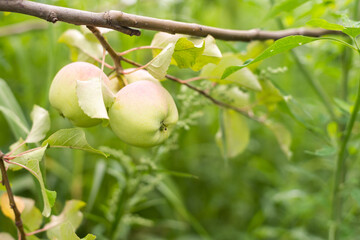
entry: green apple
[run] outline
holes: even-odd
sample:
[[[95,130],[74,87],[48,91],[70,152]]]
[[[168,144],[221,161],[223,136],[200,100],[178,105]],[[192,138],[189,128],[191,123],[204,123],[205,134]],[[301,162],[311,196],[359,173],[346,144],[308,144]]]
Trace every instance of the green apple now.
[[[92,64],[85,62],[73,62],[63,67],[56,75],[52,82],[50,89],[49,96],[50,104],[59,111],[62,115],[70,120],[75,126],[82,127],[90,127],[101,123],[101,119],[90,118],[90,117],[86,115],[79,105],[76,90],[76,86],[77,80],[82,81],[86,81],[95,78],[101,77],[103,83],[103,93],[105,88],[107,89],[104,91],[111,91],[104,86],[110,86],[110,82],[108,78],[101,70],[101,69]]]
[[[173,99],[166,89],[161,86],[150,81],[142,80],[130,84],[121,89],[116,95],[115,101],[109,111],[109,119],[110,125],[115,134],[123,141],[134,146],[145,147],[151,147],[160,144],[168,138],[174,127],[178,119],[178,112]]]
[[[135,68],[132,68],[124,70],[124,75],[128,83],[129,84],[133,83],[137,81],[143,80],[147,80],[155,83],[159,85],[161,85],[159,81],[155,78],[147,71],[143,69],[138,70],[134,72]],[[130,72],[132,73],[127,73]]]

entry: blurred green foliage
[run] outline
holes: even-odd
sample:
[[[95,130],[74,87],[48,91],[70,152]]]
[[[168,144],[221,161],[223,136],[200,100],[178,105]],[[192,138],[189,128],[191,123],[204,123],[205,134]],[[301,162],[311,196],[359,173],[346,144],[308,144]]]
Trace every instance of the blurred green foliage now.
[[[219,126],[219,108],[211,104],[195,93],[173,82],[166,81],[162,84],[170,91],[178,105],[181,119],[181,125],[166,144],[152,149],[141,149],[129,146],[119,141],[109,129],[98,126],[86,129],[86,136],[92,146],[101,147],[113,154],[109,160],[93,154],[77,151],[54,149],[48,151],[45,160],[47,187],[57,192],[57,198],[53,212],[59,214],[66,200],[77,199],[85,201],[88,205],[85,209],[85,219],[78,232],[79,237],[91,233],[102,239],[239,239],[270,239],[283,240],[326,239],[329,223],[333,174],[335,159],[333,155],[313,154],[329,145],[321,138],[309,131],[278,108],[268,110],[268,115],[289,129],[292,137],[291,150],[293,154],[291,160],[284,154],[271,131],[262,124],[247,120],[252,134],[247,149],[240,155],[225,161],[214,139]],[[337,23],[343,13],[353,16],[355,1],[305,1],[294,9],[275,12],[271,18],[266,18],[271,6],[271,0],[168,0],[76,1],[52,0],[45,3],[92,11],[101,11],[114,9],[136,14],[234,29],[248,29],[257,28],[274,30],[278,29],[275,17],[282,19],[286,28],[301,27],[312,18],[321,17]],[[10,87],[29,121],[29,115],[34,103],[49,110],[52,122],[50,133],[72,126],[69,121],[60,117],[56,110],[50,107],[48,100],[48,90],[52,79],[57,71],[70,61],[70,52],[66,45],[57,42],[62,33],[69,29],[80,28],[59,22],[55,24],[48,23],[47,29],[0,37],[0,78],[4,79]],[[353,105],[358,78],[358,57],[349,63],[349,54],[342,46],[332,42],[318,41],[295,50],[303,63],[332,99],[341,99]],[[260,65],[258,74],[264,76],[280,89],[281,93],[294,99],[293,109],[298,109],[307,117],[306,121],[319,128],[324,134],[336,135],[327,112],[307,82],[290,54],[286,53],[271,58]],[[349,170],[347,183],[344,187],[345,205],[341,239],[354,239],[359,236],[360,190],[359,173],[360,163],[357,155],[359,147],[359,126],[356,125],[350,147]],[[37,184],[26,171],[10,173],[10,179],[16,195],[35,199],[37,207],[42,208],[41,196]],[[107,34],[108,40],[118,52],[139,46],[150,45],[155,32],[143,30],[141,37],[131,37],[115,32]],[[2,152],[6,152],[11,144],[16,141],[4,117],[0,113],[0,144]],[[0,27],[35,19],[25,15],[0,13]],[[222,52],[240,52],[246,49],[247,43],[216,41]],[[144,64],[151,59],[151,50],[140,50],[127,55],[133,60]],[[0,213],[0,232],[17,233],[14,224]],[[173,66],[168,72],[183,79],[198,76],[197,72],[183,70]],[[114,230],[120,220],[122,224],[118,231]],[[343,85],[345,74],[348,82],[347,87]],[[341,131],[347,115],[337,131]]]

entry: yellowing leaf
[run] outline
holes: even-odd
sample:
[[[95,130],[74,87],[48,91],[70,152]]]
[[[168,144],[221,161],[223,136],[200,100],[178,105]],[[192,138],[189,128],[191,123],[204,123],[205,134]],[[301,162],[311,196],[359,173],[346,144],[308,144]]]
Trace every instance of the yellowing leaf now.
[[[15,217],[13,209],[11,208],[9,200],[8,195],[9,194],[5,193],[1,196],[0,201],[0,206],[1,210],[5,216],[15,221]],[[20,197],[14,196],[14,199],[17,207],[20,213],[24,210],[25,206],[24,202],[23,201]]]

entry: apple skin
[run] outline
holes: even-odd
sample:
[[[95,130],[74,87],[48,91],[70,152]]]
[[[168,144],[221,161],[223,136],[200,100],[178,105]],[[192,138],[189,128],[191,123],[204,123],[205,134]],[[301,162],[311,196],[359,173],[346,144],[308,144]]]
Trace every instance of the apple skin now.
[[[129,84],[133,83],[137,81],[146,80],[153,82],[159,85],[161,85],[159,81],[155,78],[147,71],[143,69],[138,70],[134,72],[127,74],[127,72],[130,72],[136,69],[134,68],[131,68],[124,70],[124,76]]]
[[[101,69],[92,64],[85,62],[73,62],[63,67],[56,75],[52,82],[50,89],[49,96],[50,104],[59,111],[62,115],[70,120],[75,126],[82,127],[90,127],[99,124],[103,120],[99,119],[91,118],[85,114],[79,105],[77,96],[76,91],[76,84],[77,80],[84,81],[89,80],[93,78],[98,78],[100,75],[104,85],[110,86],[110,82],[108,78],[101,70]]]
[[[140,147],[151,147],[159,144],[163,142],[168,138],[174,127],[178,119],[178,112],[174,100],[165,88],[150,81],[145,80],[141,80],[128,85],[121,89],[116,95],[115,101],[109,111],[109,119],[110,125],[115,134],[123,141],[129,144]]]

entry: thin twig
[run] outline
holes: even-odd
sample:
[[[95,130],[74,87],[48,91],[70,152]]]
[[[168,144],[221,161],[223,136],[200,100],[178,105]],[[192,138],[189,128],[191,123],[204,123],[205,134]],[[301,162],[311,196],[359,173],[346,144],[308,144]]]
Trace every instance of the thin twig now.
[[[120,11],[108,11],[100,13],[91,12],[74,9],[55,6],[32,1],[20,0],[0,0],[0,11],[16,12],[37,17],[53,23],[60,21],[78,25],[83,25],[110,28],[124,33],[130,35],[140,35],[140,31],[130,27],[173,33],[171,34],[180,33],[194,36],[205,37],[210,34],[215,38],[224,40],[237,41],[250,41],[255,40],[278,39],[292,35],[300,35],[316,37],[329,34],[342,34],[342,32],[322,29],[309,29],[305,28],[291,29],[276,31],[263,31],[258,29],[246,30],[239,30],[225,29],[206,26],[193,23],[187,23],[148,17],[125,13]]]
[[[119,56],[122,56],[137,50],[148,49],[163,49],[159,47],[147,46],[142,46],[134,48],[118,53]]]
[[[15,225],[16,225],[19,232],[20,238],[22,240],[26,240],[26,237],[23,225],[21,218],[21,214],[15,202],[14,196],[10,185],[5,167],[4,158],[5,154],[2,154],[4,153],[0,151],[0,167],[2,175],[2,183],[5,187],[8,195],[10,206],[13,210],[15,217]]]
[[[263,123],[264,119],[256,117],[250,112],[220,101],[216,99],[211,96],[205,91],[194,86],[174,76],[170,75],[166,74],[168,75],[165,75],[166,78],[173,81],[184,85],[193,90],[197,92],[201,95],[205,97],[218,106],[226,108],[231,109],[249,118],[258,122]],[[126,58],[122,58],[122,60],[128,63],[138,67],[142,67],[143,65]]]

